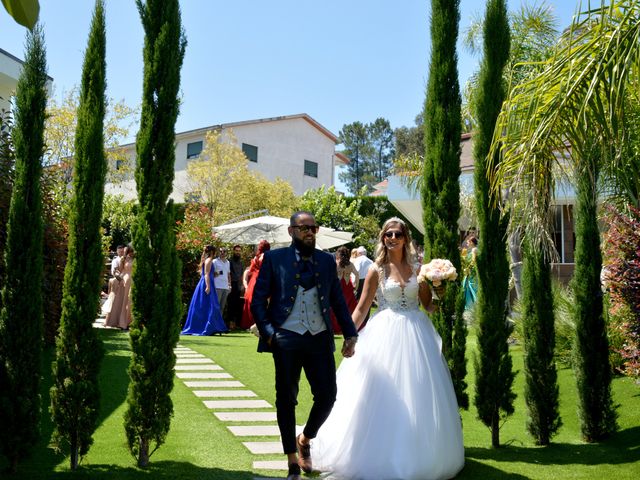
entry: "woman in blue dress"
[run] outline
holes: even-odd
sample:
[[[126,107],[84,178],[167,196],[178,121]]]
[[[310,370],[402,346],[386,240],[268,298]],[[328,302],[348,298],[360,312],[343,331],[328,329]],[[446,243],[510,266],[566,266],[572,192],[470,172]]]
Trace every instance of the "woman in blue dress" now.
[[[196,287],[190,303],[186,322],[181,334],[186,335],[195,335],[204,336],[209,335],[227,333],[228,330],[224,322],[213,284],[213,276],[212,263],[215,256],[215,248],[211,245],[207,245],[204,249],[198,269],[201,275],[199,282]]]

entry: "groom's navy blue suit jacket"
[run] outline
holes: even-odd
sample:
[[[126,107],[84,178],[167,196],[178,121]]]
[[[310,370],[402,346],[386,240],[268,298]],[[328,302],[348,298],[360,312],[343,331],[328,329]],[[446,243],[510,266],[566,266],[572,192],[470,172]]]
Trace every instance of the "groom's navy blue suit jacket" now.
[[[298,271],[298,263],[294,246],[269,250],[265,253],[254,289],[251,305],[251,310],[260,334],[258,352],[270,351],[267,341],[285,321],[289,315],[296,299],[299,284]],[[329,332],[333,331],[330,316],[330,308],[334,312],[345,338],[357,336],[357,331],[351,317],[337,276],[336,263],[332,255],[316,249],[312,255],[315,282],[323,318]]]

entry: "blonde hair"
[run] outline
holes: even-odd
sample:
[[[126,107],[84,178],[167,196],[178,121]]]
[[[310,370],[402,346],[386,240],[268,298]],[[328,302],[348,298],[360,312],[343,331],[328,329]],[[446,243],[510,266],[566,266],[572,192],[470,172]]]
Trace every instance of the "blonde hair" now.
[[[389,262],[388,254],[386,246],[384,242],[386,232],[392,227],[399,226],[402,233],[404,234],[403,261],[410,265],[415,264],[417,255],[413,244],[410,231],[405,222],[401,219],[397,217],[391,217],[384,223],[378,237],[378,243],[375,252],[375,262],[379,267]]]

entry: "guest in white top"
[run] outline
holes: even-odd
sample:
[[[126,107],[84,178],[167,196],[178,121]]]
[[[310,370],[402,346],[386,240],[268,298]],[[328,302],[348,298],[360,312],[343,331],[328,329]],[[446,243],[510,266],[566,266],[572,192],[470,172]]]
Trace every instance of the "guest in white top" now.
[[[221,310],[224,314],[225,307],[231,287],[231,273],[230,263],[227,258],[227,253],[225,248],[219,248],[219,257],[213,260],[214,276],[214,283]]]
[[[357,255],[355,258],[351,259],[351,263],[355,266],[358,272],[358,278],[359,278],[357,287],[356,296],[357,300],[359,301],[362,294],[365,279],[370,266],[373,264],[373,261],[367,257],[367,251],[364,246],[360,246],[356,249],[357,251]],[[368,310],[366,314],[361,328],[365,325],[368,320],[370,313]]]

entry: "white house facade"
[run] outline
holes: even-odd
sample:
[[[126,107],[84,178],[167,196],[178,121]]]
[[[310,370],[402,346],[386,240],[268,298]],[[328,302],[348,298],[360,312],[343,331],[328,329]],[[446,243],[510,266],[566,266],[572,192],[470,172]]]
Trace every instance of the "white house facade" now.
[[[22,70],[22,61],[4,50],[0,49],[0,110],[9,110],[10,106],[9,99],[14,95],[18,80],[19,77]]]
[[[273,181],[280,178],[291,184],[295,193],[300,195],[309,189],[317,188],[323,185],[330,186],[334,184],[334,170],[336,166],[346,164],[349,160],[341,154],[335,151],[337,137],[307,114],[301,114],[221,124],[183,132],[176,134],[175,178],[171,198],[177,202],[185,202],[198,193],[190,190],[187,174],[188,161],[198,158],[205,145],[205,136],[208,131],[217,130],[224,135],[225,131],[232,130],[238,145],[247,156],[249,169],[260,173],[269,180]],[[134,179],[115,184],[106,184],[106,194],[122,194],[126,199],[136,199],[136,192]],[[131,165],[135,165],[135,143],[122,146],[131,161]]]

